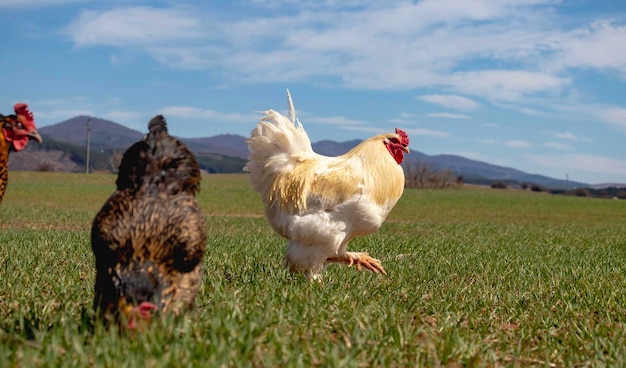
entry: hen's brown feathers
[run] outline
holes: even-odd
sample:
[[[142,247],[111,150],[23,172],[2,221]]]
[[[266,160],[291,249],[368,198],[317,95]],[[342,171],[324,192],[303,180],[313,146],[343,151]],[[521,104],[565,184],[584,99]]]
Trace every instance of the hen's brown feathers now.
[[[131,146],[125,153],[119,168],[118,178],[116,182],[118,190],[129,189],[137,190],[141,188],[165,192],[172,194],[183,192],[194,194],[199,191],[201,178],[199,166],[194,156],[183,143],[168,134],[165,119],[159,114],[149,122],[149,132],[144,139]]]
[[[96,258],[97,275],[95,289],[94,307],[105,315],[110,314],[114,316],[120,301],[137,305],[144,302],[154,303],[161,311],[178,313],[192,304],[202,279],[202,261],[206,245],[206,229],[203,217],[194,196],[199,190],[201,176],[199,167],[193,155],[182,142],[168,135],[164,118],[158,115],[150,123],[150,131],[143,140],[134,144],[126,151],[119,169],[117,188],[94,219],[92,230],[92,248]]]

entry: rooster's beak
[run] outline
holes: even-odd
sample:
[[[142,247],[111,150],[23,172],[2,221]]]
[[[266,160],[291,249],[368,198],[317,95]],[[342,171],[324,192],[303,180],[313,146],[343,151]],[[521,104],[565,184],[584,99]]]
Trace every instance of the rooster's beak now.
[[[39,143],[42,143],[42,138],[36,130],[31,130],[33,131],[28,132],[27,136],[28,134],[29,139],[35,140]]]
[[[410,151],[408,147],[409,146],[405,146],[403,144],[401,149],[404,151],[404,152],[408,154]]]

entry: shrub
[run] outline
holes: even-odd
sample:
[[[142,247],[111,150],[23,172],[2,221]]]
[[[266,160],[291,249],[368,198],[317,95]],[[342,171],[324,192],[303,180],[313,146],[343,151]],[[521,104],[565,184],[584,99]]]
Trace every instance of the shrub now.
[[[580,197],[590,197],[591,195],[591,193],[589,189],[587,188],[577,188],[568,192],[568,194]]]
[[[508,189],[507,184],[502,181],[496,181],[491,184],[491,188],[498,189]]]
[[[54,172],[55,170],[54,164],[50,162],[45,162],[38,165],[37,164],[36,171],[43,172]]]

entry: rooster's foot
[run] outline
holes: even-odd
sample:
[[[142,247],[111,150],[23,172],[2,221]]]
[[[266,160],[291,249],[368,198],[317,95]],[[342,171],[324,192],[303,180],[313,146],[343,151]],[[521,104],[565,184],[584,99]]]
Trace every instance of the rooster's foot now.
[[[371,257],[367,253],[361,252],[347,252],[343,255],[329,258],[328,257],[327,262],[341,263],[345,264],[349,267],[354,264],[359,272],[362,267],[369,270],[374,273],[381,273],[387,275],[379,260]]]

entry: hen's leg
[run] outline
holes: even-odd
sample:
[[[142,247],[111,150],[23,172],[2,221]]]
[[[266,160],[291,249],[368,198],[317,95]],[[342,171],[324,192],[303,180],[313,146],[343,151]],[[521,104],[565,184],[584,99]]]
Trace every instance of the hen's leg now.
[[[381,273],[387,275],[381,264],[379,260],[371,257],[367,253],[361,252],[346,252],[345,254],[333,257],[328,258],[326,262],[341,263],[345,264],[348,266],[356,265],[357,270],[361,271],[361,266],[375,273]]]

